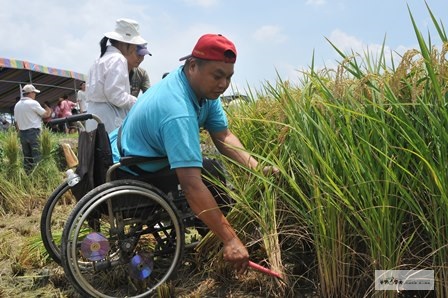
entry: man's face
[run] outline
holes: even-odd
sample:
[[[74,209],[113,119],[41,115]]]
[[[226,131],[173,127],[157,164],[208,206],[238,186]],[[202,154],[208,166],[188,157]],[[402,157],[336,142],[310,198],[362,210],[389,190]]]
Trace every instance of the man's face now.
[[[28,97],[34,99],[36,98],[37,93],[35,92],[31,92],[27,94]]]
[[[194,91],[199,98],[216,99],[225,92],[229,85],[234,72],[234,64],[217,61],[208,61],[199,65],[195,60],[190,63],[189,72],[191,80],[190,82]]]

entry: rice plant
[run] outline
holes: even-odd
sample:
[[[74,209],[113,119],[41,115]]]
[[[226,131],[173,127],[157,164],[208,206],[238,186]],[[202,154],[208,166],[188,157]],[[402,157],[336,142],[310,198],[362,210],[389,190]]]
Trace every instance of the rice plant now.
[[[4,135],[2,142],[3,154],[3,158],[2,162],[4,166],[2,172],[10,177],[9,181],[13,181],[17,185],[25,185],[26,181],[23,180],[26,176],[25,172],[22,170],[21,147],[18,135],[15,130],[9,129]]]
[[[2,155],[0,175],[0,179],[2,182],[0,184],[0,214],[5,214],[9,212],[15,212],[20,213],[24,210],[26,200],[28,196],[25,191],[29,184],[25,173],[22,167],[22,163],[20,159],[21,154],[21,149],[16,130],[10,129],[2,135],[0,147],[2,148]]]
[[[41,147],[41,159],[31,174],[30,178],[36,191],[36,197],[44,197],[55,189],[60,182],[62,178],[61,172],[56,161],[60,153],[56,138],[47,128],[43,129],[39,139]]]
[[[28,212],[37,206],[41,205],[42,199],[52,192],[60,182],[62,175],[56,162],[58,151],[55,137],[46,128],[42,131],[40,139],[42,159],[28,175],[23,168],[22,152],[17,130],[10,129],[1,135],[0,146],[2,149],[2,155],[0,173],[0,199],[0,213],[16,212],[19,213]]]
[[[295,265],[287,264],[293,259],[290,252],[300,253],[308,244],[315,258],[316,267],[310,267],[316,274],[315,288],[324,297],[380,296],[397,297],[396,292],[374,290],[374,270],[435,270],[435,294],[440,297],[448,296],[448,269],[447,190],[448,115],[447,106],[448,92],[446,55],[448,46],[443,26],[437,23],[428,6],[431,17],[444,44],[440,50],[425,42],[412,19],[420,49],[408,51],[397,66],[394,60],[387,63],[384,48],[376,60],[368,54],[344,53],[332,45],[342,58],[336,70],[315,70],[313,64],[309,72],[303,72],[302,86],[293,86],[279,78],[276,84],[266,84],[260,100],[228,111],[232,130],[239,136],[249,152],[261,160],[262,164],[275,164],[280,170],[281,176],[274,180],[224,159],[230,169],[232,186],[228,190],[237,201],[237,205],[228,217],[239,231],[252,231],[240,234],[247,240],[252,255],[257,245],[263,247],[268,263],[289,277],[289,284],[299,290],[303,275],[295,275]],[[200,245],[212,249],[210,236]],[[291,226],[295,227],[296,233],[291,232]]]

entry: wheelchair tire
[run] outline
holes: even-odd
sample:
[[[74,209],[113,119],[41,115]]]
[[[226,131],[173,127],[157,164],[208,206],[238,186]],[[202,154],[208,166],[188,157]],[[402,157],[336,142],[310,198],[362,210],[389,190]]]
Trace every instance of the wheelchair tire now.
[[[83,197],[72,211],[63,230],[61,250],[62,265],[66,276],[78,292],[84,297],[150,297],[157,294],[156,289],[162,284],[167,282],[176,269],[182,259],[185,244],[183,224],[171,200],[162,192],[150,184],[134,180],[118,180],[103,184],[95,188]]]
[[[61,264],[60,248],[63,228],[70,213],[73,209],[76,203],[76,198],[71,194],[70,187],[65,180],[64,182],[60,184],[48,198],[43,209],[40,221],[40,230],[43,243],[49,255],[56,263]]]

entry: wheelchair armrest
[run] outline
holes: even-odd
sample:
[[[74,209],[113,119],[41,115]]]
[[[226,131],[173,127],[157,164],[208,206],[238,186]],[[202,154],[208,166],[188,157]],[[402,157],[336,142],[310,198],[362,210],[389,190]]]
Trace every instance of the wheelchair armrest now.
[[[154,157],[134,156],[127,156],[125,157],[121,157],[119,163],[123,166],[128,166],[133,165],[150,162],[153,161],[159,161],[167,159],[167,157]]]
[[[114,174],[115,170],[122,166],[126,166],[130,167],[134,166],[138,164],[146,163],[154,161],[160,161],[165,160],[168,158],[166,157],[154,157],[134,156],[128,156],[124,157],[121,157],[118,163],[116,163],[109,167],[109,168],[106,173],[106,182],[108,182],[112,180],[113,172]]]

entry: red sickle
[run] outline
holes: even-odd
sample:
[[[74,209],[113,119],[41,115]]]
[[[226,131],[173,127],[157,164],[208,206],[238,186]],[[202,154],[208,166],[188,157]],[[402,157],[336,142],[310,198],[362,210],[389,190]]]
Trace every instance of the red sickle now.
[[[278,273],[272,270],[262,266],[262,265],[257,264],[251,261],[249,261],[248,266],[253,269],[268,275],[282,279],[282,276]]]

